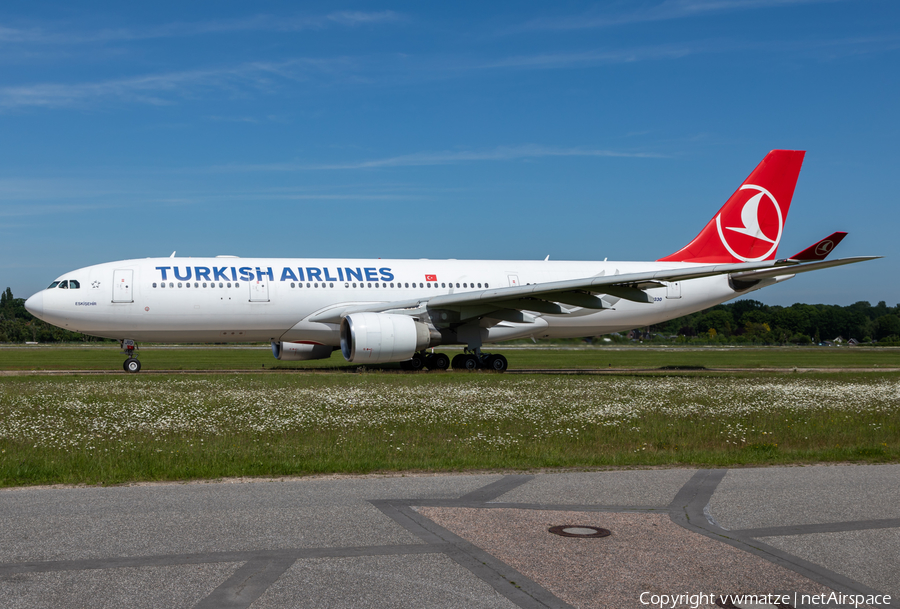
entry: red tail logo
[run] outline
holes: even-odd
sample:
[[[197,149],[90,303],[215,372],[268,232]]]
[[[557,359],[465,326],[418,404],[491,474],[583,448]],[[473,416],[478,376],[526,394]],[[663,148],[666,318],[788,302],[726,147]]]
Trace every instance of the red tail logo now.
[[[805,152],[799,151],[775,150],[769,153],[694,240],[677,252],[659,260],[704,263],[750,262],[774,259],[782,236],[785,222]]]

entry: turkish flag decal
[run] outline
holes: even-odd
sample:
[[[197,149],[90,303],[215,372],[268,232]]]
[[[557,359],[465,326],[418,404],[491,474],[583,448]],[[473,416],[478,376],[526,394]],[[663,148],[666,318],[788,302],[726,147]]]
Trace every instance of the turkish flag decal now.
[[[432,274],[426,274],[425,276],[425,280],[429,282],[436,282],[437,280],[436,275]]]

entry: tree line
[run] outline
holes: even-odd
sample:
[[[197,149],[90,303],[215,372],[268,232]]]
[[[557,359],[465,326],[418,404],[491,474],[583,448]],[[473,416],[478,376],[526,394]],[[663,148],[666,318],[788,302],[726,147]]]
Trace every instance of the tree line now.
[[[727,343],[780,344],[817,344],[840,337],[847,342],[851,338],[863,343],[900,344],[900,304],[889,308],[883,300],[874,306],[865,300],[848,306],[796,304],[786,307],[765,304],[754,300],[739,300],[652,326],[649,330],[650,335],[662,339],[674,337],[689,341],[693,340]],[[8,286],[0,296],[0,342],[10,343],[39,342],[81,342],[102,340],[53,326],[31,316],[24,307],[25,299],[14,297]]]
[[[739,300],[650,327],[651,334],[699,339],[715,342],[769,344],[818,344],[839,338],[845,341],[853,339],[861,343],[900,344],[900,304],[889,308],[884,300],[874,306],[865,300],[847,306],[795,304],[788,307],[769,305],[753,300]]]
[[[12,343],[39,342],[45,343],[66,342],[91,342],[104,340],[79,333],[68,331],[46,323],[32,316],[24,307],[25,299],[14,297],[8,286],[5,291],[0,294],[0,343]]]

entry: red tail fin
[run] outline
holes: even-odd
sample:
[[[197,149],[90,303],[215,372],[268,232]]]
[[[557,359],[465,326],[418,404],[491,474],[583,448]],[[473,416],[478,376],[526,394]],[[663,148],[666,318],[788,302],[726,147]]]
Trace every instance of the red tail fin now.
[[[658,260],[703,263],[730,263],[773,260],[782,236],[784,226],[805,153],[804,151],[774,150],[769,153],[700,233],[687,245],[673,254]]]

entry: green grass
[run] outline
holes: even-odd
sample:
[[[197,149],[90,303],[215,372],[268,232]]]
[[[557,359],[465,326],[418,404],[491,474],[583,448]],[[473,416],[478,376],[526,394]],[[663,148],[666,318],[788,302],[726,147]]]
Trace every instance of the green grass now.
[[[897,463],[900,453],[900,373],[738,373],[626,374],[590,377],[477,374],[367,374],[267,375],[141,375],[89,377],[0,377],[0,486],[61,483],[109,484],[138,480],[174,480],[244,476],[269,476],[386,471],[674,466],[729,466],[848,461]]]
[[[511,369],[590,369],[599,368],[628,369],[649,369],[666,367],[711,368],[849,368],[900,367],[900,349],[859,347],[811,347],[705,348],[589,347],[577,349],[529,349],[504,347],[500,345],[490,350],[504,353],[509,359]],[[227,370],[298,369],[320,368],[354,370],[359,366],[346,362],[337,351],[329,359],[306,362],[282,362],[274,359],[269,348],[247,348],[209,347],[187,348],[146,346],[138,352],[145,370]],[[121,370],[124,357],[115,344],[88,347],[74,346],[57,347],[39,346],[0,348],[0,370]],[[389,364],[384,369],[397,369],[399,365]],[[459,351],[447,349],[447,353],[454,354]]]

